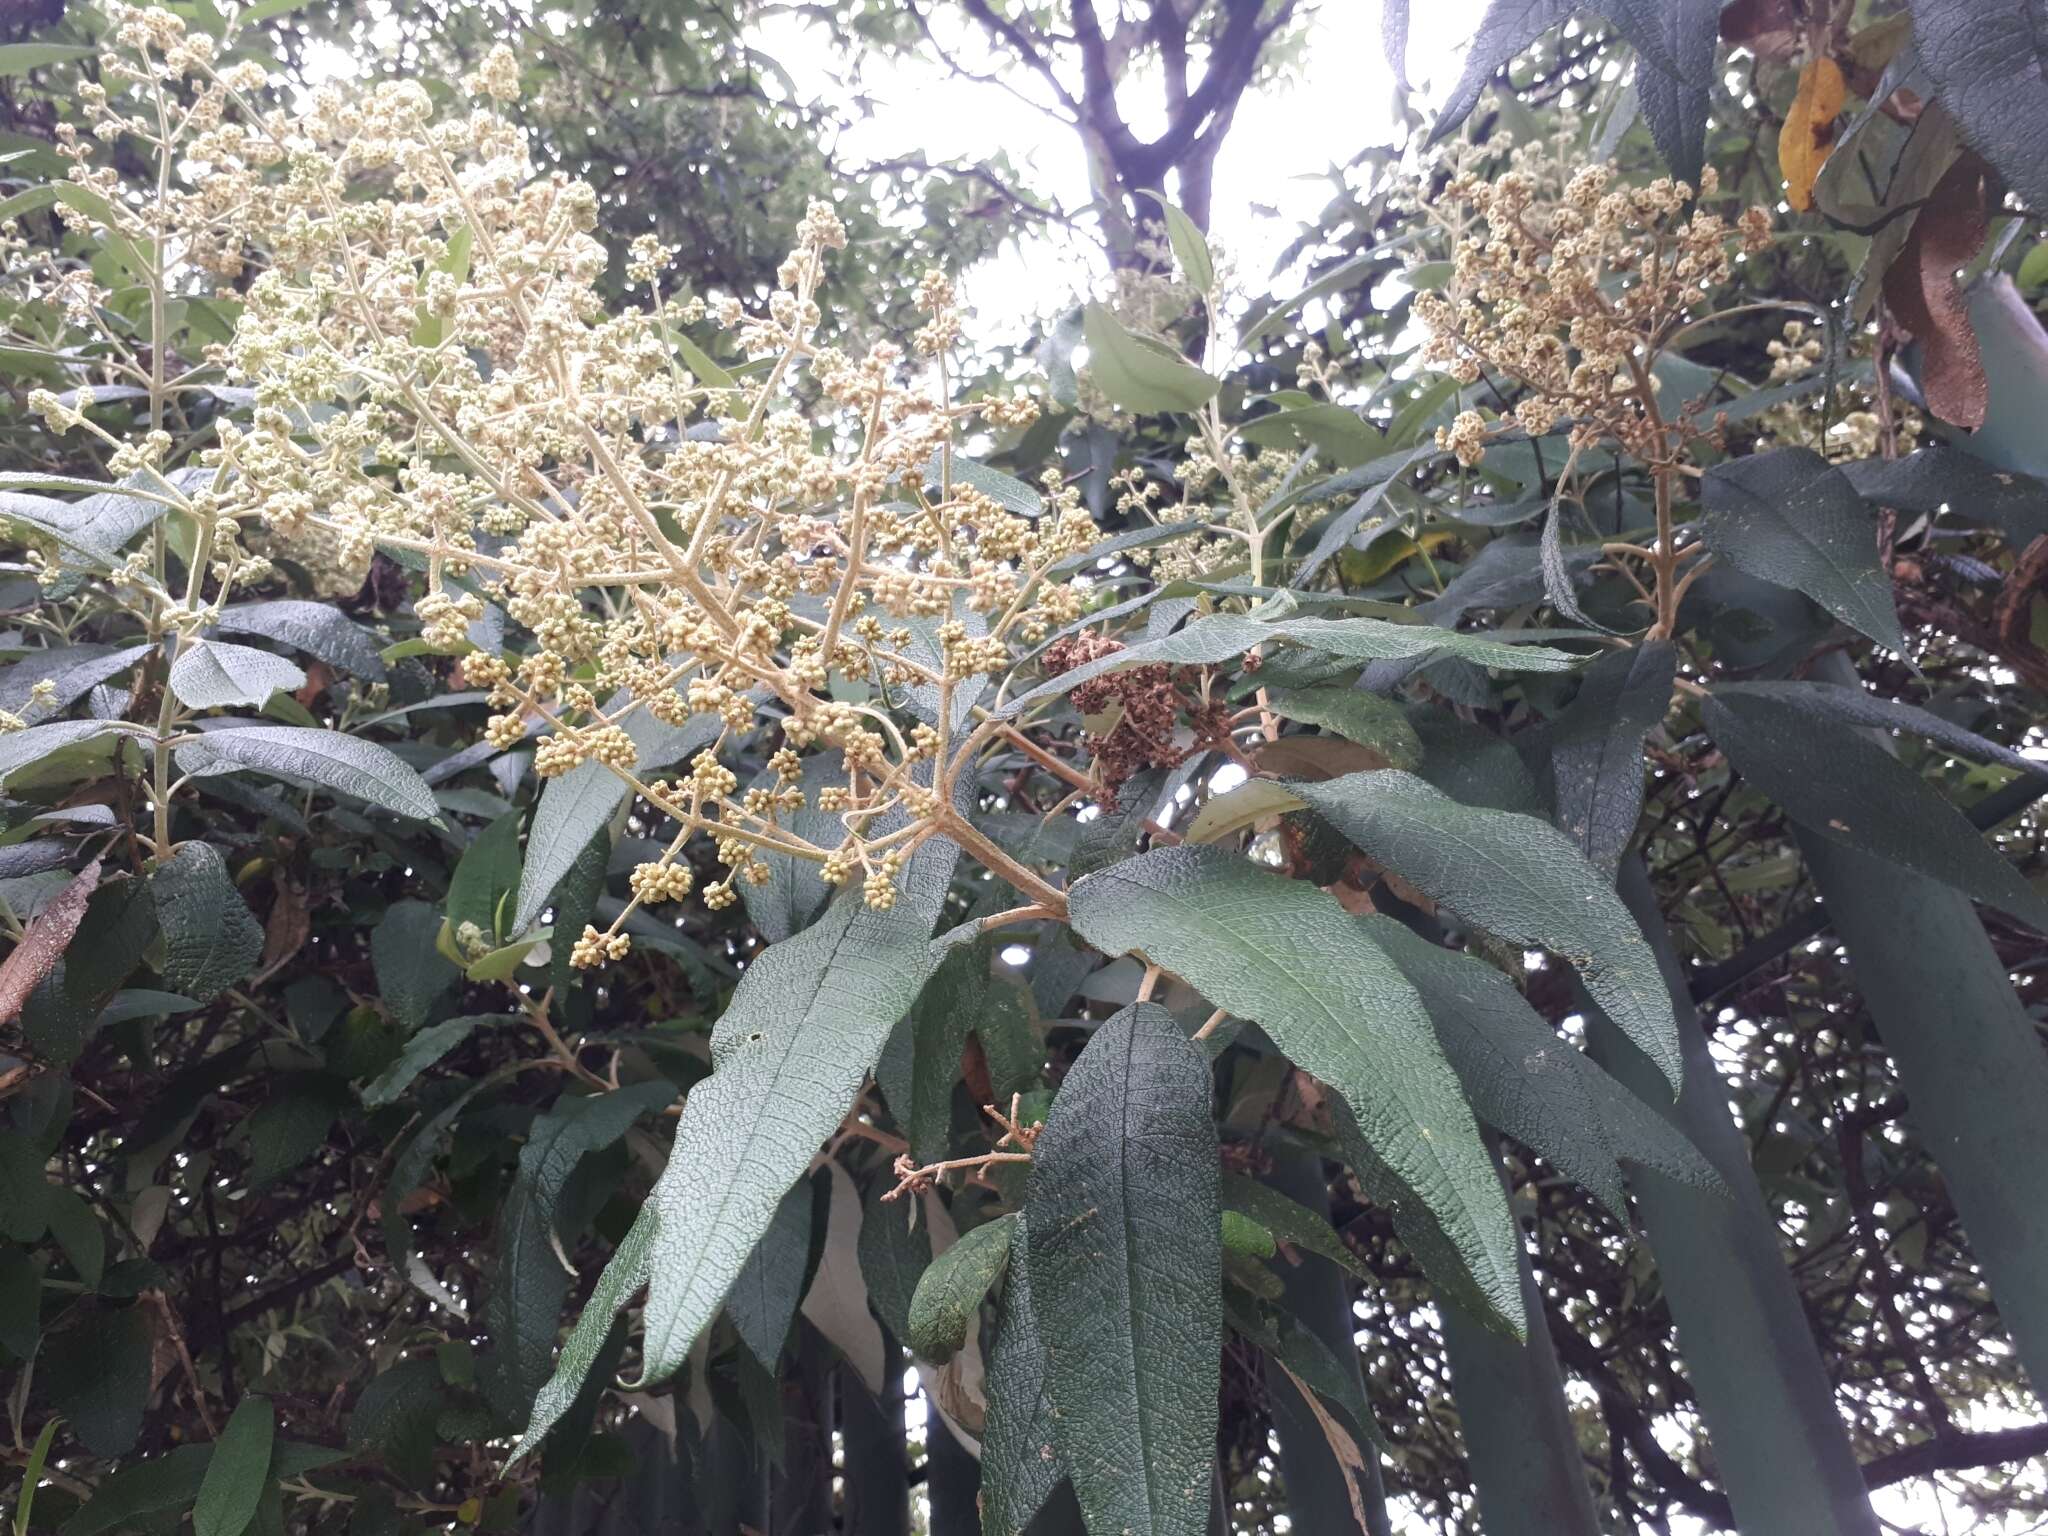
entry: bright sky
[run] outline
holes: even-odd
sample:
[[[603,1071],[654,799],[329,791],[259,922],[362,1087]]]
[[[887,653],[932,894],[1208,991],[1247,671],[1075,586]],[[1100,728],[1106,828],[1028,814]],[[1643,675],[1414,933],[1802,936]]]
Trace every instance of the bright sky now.
[[[1395,138],[1394,83],[1383,54],[1378,0],[1322,0],[1301,71],[1282,84],[1246,96],[1216,164],[1211,235],[1255,293],[1264,291],[1271,265],[1304,224],[1314,223],[1334,191],[1329,172],[1369,146]],[[868,113],[836,141],[841,164],[861,164],[921,153],[933,160],[975,160],[1006,153],[1024,185],[1075,213],[1091,200],[1084,156],[1077,134],[1000,86],[953,76],[937,58],[924,54],[863,67],[858,85]],[[1033,236],[964,276],[963,294],[993,331],[1051,316],[1105,270],[1090,232]],[[1484,0],[1427,0],[1414,8],[1408,69],[1420,92],[1448,87]],[[834,77],[846,65],[819,31],[790,16],[758,27],[760,45],[790,71],[802,94],[844,101],[845,93]],[[943,13],[934,23],[953,56],[977,72],[1000,70],[1017,92],[1041,98],[1044,85],[1010,57],[992,53],[966,22],[946,25]],[[1133,80],[1129,98],[1164,109],[1158,93]],[[1137,118],[1133,130],[1147,136],[1161,125]]]

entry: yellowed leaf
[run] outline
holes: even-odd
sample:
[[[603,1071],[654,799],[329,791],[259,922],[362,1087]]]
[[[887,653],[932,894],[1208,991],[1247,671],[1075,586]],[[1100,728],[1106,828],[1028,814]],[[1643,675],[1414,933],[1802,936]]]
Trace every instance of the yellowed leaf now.
[[[1832,58],[1822,57],[1810,61],[1801,74],[1798,89],[1780,134],[1779,155],[1781,172],[1787,187],[1787,201],[1793,209],[1804,212],[1811,208],[1813,184],[1833,147],[1836,121],[1846,101],[1846,81],[1841,69]]]

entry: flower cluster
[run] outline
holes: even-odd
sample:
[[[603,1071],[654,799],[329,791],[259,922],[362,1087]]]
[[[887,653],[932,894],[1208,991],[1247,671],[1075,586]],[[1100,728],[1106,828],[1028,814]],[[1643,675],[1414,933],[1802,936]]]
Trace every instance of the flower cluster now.
[[[72,220],[184,252],[189,284],[236,284],[244,307],[233,334],[204,360],[255,399],[247,424],[220,426],[204,498],[162,482],[194,518],[220,584],[268,570],[264,552],[318,541],[334,564],[360,571],[378,551],[425,576],[416,611],[427,646],[460,659],[461,685],[489,694],[489,740],[506,747],[537,734],[536,772],[549,778],[593,762],[620,776],[675,829],[663,855],[633,872],[634,901],[732,902],[737,881],[766,881],[771,856],[806,858],[884,907],[911,849],[944,824],[952,784],[995,728],[972,700],[1021,653],[1080,615],[1086,592],[1056,569],[1098,538],[1078,493],[1050,475],[1037,508],[991,494],[956,447],[964,432],[1028,425],[1030,398],[952,399],[948,357],[962,331],[953,285],[935,272],[917,287],[925,322],[907,349],[884,341],[856,356],[819,342],[826,271],[847,234],[829,205],[813,203],[765,302],[664,291],[670,254],[650,239],[633,245],[626,274],[642,298],[623,310],[602,296],[607,260],[591,186],[534,167],[523,132],[497,109],[519,93],[518,59],[496,49],[465,82],[469,107],[443,116],[414,81],[320,90],[288,112],[263,104],[261,70],[216,68],[211,43],[166,12],[120,9],[121,60],[85,98],[94,138],[153,144],[175,172],[162,198],[124,202],[86,137],[74,136]],[[678,777],[652,777],[646,743],[701,720],[713,735]],[[736,738],[757,731],[779,744],[770,781],[743,788],[721,761]],[[807,805],[839,816],[844,838],[819,847],[790,829]],[[169,445],[166,436],[124,448],[117,472],[154,473]],[[725,872],[700,888],[682,853],[701,834]],[[624,952],[617,924],[574,945],[579,965]],[[105,296],[69,273],[63,303],[86,311]],[[44,400],[64,428],[87,426],[81,409]],[[823,788],[802,761],[823,753],[835,769]]]
[[[1579,441],[1611,438],[1647,462],[1664,462],[1676,449],[1685,411],[1661,409],[1651,361],[1703,297],[1729,280],[1734,244],[1755,250],[1768,238],[1768,219],[1761,209],[1748,209],[1735,224],[1695,202],[1692,186],[1666,178],[1638,186],[1620,185],[1604,164],[1568,170],[1549,162],[1540,145],[1516,151],[1515,165],[1495,178],[1459,173],[1429,208],[1453,235],[1453,271],[1445,290],[1418,295],[1415,312],[1430,333],[1422,359],[1468,384],[1487,376],[1522,391],[1506,425],[1540,436],[1568,421]],[[1439,435],[1439,444],[1467,464],[1477,463],[1495,426],[1470,410]],[[1699,190],[1704,199],[1718,190],[1710,167]]]

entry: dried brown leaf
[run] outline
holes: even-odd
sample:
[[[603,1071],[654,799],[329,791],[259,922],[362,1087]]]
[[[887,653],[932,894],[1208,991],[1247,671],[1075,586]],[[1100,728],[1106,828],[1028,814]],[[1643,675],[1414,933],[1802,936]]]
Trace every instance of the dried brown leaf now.
[[[28,925],[21,941],[0,965],[0,1024],[14,1021],[31,992],[54,968],[81,924],[90,898],[99,883],[101,861],[96,858],[65,886]]]
[[[1977,255],[1987,237],[1990,169],[1975,153],[1965,151],[1944,175],[1915,220],[1907,242],[1885,275],[1883,294],[1900,326],[1919,342],[1923,351],[1923,388],[1928,407],[1940,419],[1972,431],[1983,426],[1988,408],[1988,383],[1958,272]]]

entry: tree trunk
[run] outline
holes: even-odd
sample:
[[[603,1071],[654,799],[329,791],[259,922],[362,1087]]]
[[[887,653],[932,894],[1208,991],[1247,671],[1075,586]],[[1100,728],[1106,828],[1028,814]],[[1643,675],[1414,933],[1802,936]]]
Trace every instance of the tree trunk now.
[[[1618,1080],[1677,1124],[1721,1174],[1728,1192],[1695,1188],[1649,1170],[1631,1170],[1628,1180],[1643,1218],[1721,1482],[1745,1536],[1877,1536],[1878,1528],[1853,1451],[1833,1402],[1833,1391],[1728,1104],[1727,1088],[1714,1065],[1643,864],[1633,856],[1622,867],[1619,891],[1656,952],[1678,1016],[1684,1059],[1683,1087],[1675,1107],[1658,1069],[1590,1004],[1585,1008],[1591,1052]]]

